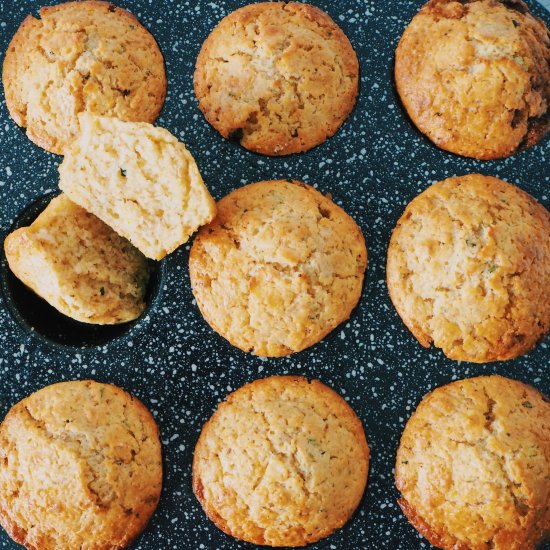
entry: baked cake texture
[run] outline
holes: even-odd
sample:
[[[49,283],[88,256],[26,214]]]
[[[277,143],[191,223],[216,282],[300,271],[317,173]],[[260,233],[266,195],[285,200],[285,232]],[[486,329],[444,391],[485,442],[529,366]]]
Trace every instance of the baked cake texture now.
[[[474,174],[448,179],[434,184],[410,202],[393,232],[388,250],[387,281],[391,298],[400,316],[419,342],[427,348],[432,343],[452,359],[476,362],[483,362],[512,359],[529,351],[550,331],[550,213],[532,197],[517,187],[493,177]]]
[[[396,52],[395,75],[397,88],[407,112],[420,131],[441,148],[460,155],[482,159],[495,159],[509,156],[521,148],[535,144],[550,128],[550,35],[544,23],[530,14],[527,5],[520,0],[431,0],[421,9],[404,32]]]
[[[149,268],[147,260],[136,248],[97,218],[72,202],[63,194],[52,200],[46,208],[30,226],[18,229],[7,236],[4,245],[6,257],[11,271],[26,285],[62,313],[78,321],[95,324],[115,324],[133,320],[140,316],[146,306],[145,300],[146,288],[149,277]]]
[[[0,522],[13,539],[30,550],[101,550],[125,548],[141,533],[155,510],[160,497],[162,482],[162,462],[158,428],[152,416],[141,402],[116,386],[89,381],[70,381],[45,387],[13,406],[0,426]]]
[[[218,215],[211,224],[201,229],[191,248],[189,265],[192,289],[198,305],[207,322],[220,334],[240,349],[262,356],[281,356],[302,350],[316,343],[350,316],[360,297],[367,260],[367,251],[361,230],[345,211],[313,188],[303,183],[282,180],[261,182],[238,188],[218,202]]]
[[[225,17],[204,42],[196,63],[195,78],[195,91],[201,110],[210,124],[225,138],[237,139],[245,148],[258,153],[277,156],[305,151],[323,142],[335,133],[353,109],[358,92],[359,68],[357,57],[348,39],[343,32],[326,13],[311,5],[293,2],[262,2],[244,6]]]
[[[411,523],[435,546],[447,550],[533,550],[550,535],[550,401],[531,386],[499,376],[485,376],[458,381],[436,389],[425,397],[409,420],[403,433],[397,456],[395,472],[396,485],[402,495],[399,504]]]
[[[146,123],[124,122],[114,118],[98,117],[84,113],[80,115],[81,134],[68,150],[60,167],[60,187],[73,201],[94,214],[137,247],[148,258],[159,260],[186,242],[199,226],[208,223],[215,215],[215,204],[204,184],[196,163],[186,147],[166,130]]]
[[[12,117],[19,126],[26,128],[28,137],[39,146],[53,153],[63,154],[79,133],[78,114],[84,112],[117,117],[123,120],[153,122],[161,110],[166,95],[166,79],[163,57],[155,40],[132,14],[107,2],[99,1],[79,1],[40,8],[40,18],[29,15],[17,31],[8,48],[3,66],[3,81],[7,107]]]
[[[368,477],[369,450],[360,420],[342,397],[319,381],[309,381],[302,377],[282,376],[257,380],[230,394],[204,426],[195,450],[193,466],[193,487],[195,494],[211,520],[227,534],[255,544],[273,546],[303,546],[327,536],[345,524],[359,505]]]

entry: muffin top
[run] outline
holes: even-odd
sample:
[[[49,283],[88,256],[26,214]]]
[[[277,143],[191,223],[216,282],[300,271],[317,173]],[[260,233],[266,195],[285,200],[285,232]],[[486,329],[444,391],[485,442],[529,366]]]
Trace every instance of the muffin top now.
[[[367,258],[365,243],[360,228],[343,210],[312,187],[302,183],[283,180],[261,182],[238,188],[218,202],[218,215],[211,224],[202,228],[194,241],[190,255],[190,274],[193,291],[199,307],[207,322],[220,334],[240,349],[264,356],[280,356],[299,351],[316,343],[348,317],[359,300]]]
[[[73,381],[55,384],[41,389],[12,407],[0,427],[0,522],[13,539],[31,550],[81,549],[102,550],[125,547],[142,531],[156,507],[160,496],[162,481],[161,450],[157,425],[142,403],[116,386],[89,381]]]
[[[395,474],[397,488],[401,491],[400,505],[410,521],[432,544],[442,549],[497,550],[533,550],[550,532],[550,401],[531,386],[499,376],[487,376],[459,381],[439,388],[424,398],[406,425],[397,455]]]
[[[357,96],[359,67],[356,55],[349,41],[343,32],[326,13],[311,5],[291,2],[265,2],[248,5],[233,12],[223,19],[204,42],[196,63],[195,80],[195,91],[201,110],[209,123],[225,137],[236,139],[249,150],[268,155],[285,155],[305,151],[321,143],[334,134],[352,110]]]
[[[399,315],[422,345],[429,347],[432,342],[451,359],[479,362],[511,359],[529,351],[550,330],[550,213],[529,195],[515,186],[495,178],[477,174],[452,178],[436,183],[411,201],[394,229],[388,250],[387,279],[390,295]]]
[[[62,154],[78,133],[78,114],[84,111],[96,114],[116,117],[123,120],[153,122],[163,106],[166,90],[166,79],[163,57],[153,37],[130,13],[107,2],[99,1],[82,1],[65,3],[40,9],[40,19],[29,15],[24,21],[10,43],[3,66],[3,81],[7,106],[12,117],[19,126],[26,127],[28,137],[39,146],[53,153]]]
[[[343,398],[319,381],[307,381],[304,377],[281,376],[257,380],[230,394],[204,426],[195,450],[193,466],[193,489],[205,511],[218,527],[228,534],[251,543],[272,546],[302,546],[327,536],[346,523],[360,502],[368,476],[369,452],[361,422]]]
[[[520,0],[499,1],[495,0],[431,0],[421,9],[404,32],[396,52],[395,73],[397,88],[408,114],[419,129],[438,146],[453,153],[480,159],[491,159],[509,156],[522,147],[534,145],[550,126],[550,36],[544,23],[530,14],[527,5]]]

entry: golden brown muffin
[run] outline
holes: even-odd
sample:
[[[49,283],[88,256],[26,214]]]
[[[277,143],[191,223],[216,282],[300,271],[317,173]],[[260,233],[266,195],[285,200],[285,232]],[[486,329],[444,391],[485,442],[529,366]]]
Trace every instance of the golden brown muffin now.
[[[550,128],[550,36],[544,23],[530,14],[527,5],[520,0],[431,0],[421,9],[404,32],[396,52],[395,73],[397,88],[408,114],[419,129],[438,146],[453,153],[480,159],[493,159],[509,156],[520,148],[534,145]]]
[[[204,426],[195,450],[193,465],[193,489],[204,510],[216,526],[231,536],[256,544],[274,546],[304,546],[329,535],[346,523],[359,504],[367,482],[369,459],[369,450],[361,422],[349,405],[334,391],[317,380],[309,382],[304,377],[282,376],[257,380],[230,394]]]
[[[160,497],[162,481],[162,461],[158,429],[152,416],[141,402],[116,386],[89,381],[73,381],[56,384],[43,388],[12,407],[0,427],[0,522],[12,538],[30,550],[109,550],[125,548],[141,533],[155,510]]]
[[[211,221],[215,215],[215,203],[205,186],[195,161],[185,146],[166,130],[146,123],[124,122],[114,118],[100,117],[84,113],[79,116],[81,131],[78,137],[68,149],[60,168],[60,187],[73,201],[94,214],[137,247],[145,256],[158,261],[188,240],[191,234],[201,226]]]
[[[399,504],[412,525],[434,545],[445,550],[532,550],[550,534],[550,401],[531,386],[499,376],[485,376],[460,381],[438,388],[424,398],[406,425],[397,455],[395,474],[396,484],[402,495]]]
[[[39,19],[29,15],[24,21],[10,43],[3,65],[3,81],[7,106],[12,117],[19,126],[26,127],[28,137],[39,146],[53,153],[62,154],[78,133],[78,114],[85,111],[100,115],[114,116],[123,120],[153,122],[157,117],[163,105],[166,91],[166,79],[163,57],[153,37],[130,13],[107,2],[97,1],[82,1],[41,8]]]
[[[328,198],[306,184],[284,180],[261,182],[241,187],[218,202],[218,215],[211,224],[201,229],[192,246],[189,265],[192,289],[201,312],[212,328],[240,349],[262,356],[281,356],[302,350],[319,341],[348,317],[360,298],[367,257],[365,242],[360,229],[350,216]]]
[[[196,63],[195,79],[195,91],[200,107],[208,122],[226,138],[238,139],[243,146],[252,151],[268,155],[286,155],[305,151],[323,142],[335,133],[353,109],[358,91],[359,66],[354,50],[343,32],[326,13],[311,5],[292,2],[261,2],[240,8],[223,19],[204,42]]]
[[[512,359],[528,351],[550,331],[550,213],[529,195],[515,186],[498,179],[477,174],[447,179],[431,186],[408,205],[393,232],[388,250],[387,281],[391,298],[401,318],[422,345],[428,348],[432,342],[452,359],[476,362],[483,362]]]
[[[46,208],[30,226],[18,229],[7,236],[4,245],[6,258],[13,274],[60,312],[78,321],[95,324],[113,324],[131,321],[139,317],[146,307],[145,299],[146,287],[149,277],[149,268],[146,258],[125,239],[118,235],[100,220],[72,202],[63,194],[52,200]]]

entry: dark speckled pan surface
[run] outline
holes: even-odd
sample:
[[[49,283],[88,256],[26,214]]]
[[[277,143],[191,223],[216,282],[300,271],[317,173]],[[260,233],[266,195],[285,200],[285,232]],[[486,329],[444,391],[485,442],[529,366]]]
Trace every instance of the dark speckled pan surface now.
[[[540,144],[505,161],[481,162],[460,158],[437,149],[416,131],[403,112],[395,92],[392,76],[394,50],[404,27],[421,6],[421,1],[368,0],[316,1],[343,28],[357,52],[361,67],[361,87],[357,107],[339,132],[326,143],[305,154],[273,159],[252,154],[218,136],[200,114],[193,93],[192,69],[203,40],[224,15],[247,2],[230,0],[196,1],[125,0],[118,3],[133,12],[155,36],[165,56],[169,83],[166,104],[157,122],[185,142],[196,159],[211,193],[217,200],[236,187],[262,179],[295,178],[315,185],[347,210],[363,229],[369,250],[369,262],[363,296],[351,319],[316,346],[284,359],[262,360],[234,349],[204,322],[193,300],[187,269],[189,246],[185,246],[163,261],[150,288],[149,311],[126,329],[90,334],[77,325],[63,329],[63,346],[49,340],[58,338],[60,319],[46,309],[37,316],[38,303],[11,279],[2,257],[0,307],[0,413],[2,417],[14,403],[43,386],[64,380],[89,378],[114,383],[137,395],[153,411],[161,430],[165,462],[165,486],[158,511],[135,547],[143,550],[252,548],[221,533],[205,516],[191,491],[191,456],[202,425],[225,395],[248,381],[274,374],[300,374],[322,380],[347,398],[364,423],[372,454],[368,489],[357,513],[341,531],[310,548],[411,550],[431,547],[406,522],[396,503],[397,493],[392,482],[394,457],[404,423],[426,392],[449,381],[480,374],[497,373],[528,382],[550,395],[548,339],[526,356],[510,362],[479,365],[452,362],[436,349],[423,350],[406,329],[392,307],[385,284],[385,257],[390,233],[406,204],[430,184],[449,176],[480,172],[514,182],[550,208],[550,141],[547,136]],[[3,95],[0,110],[0,224],[2,240],[24,210],[32,218],[31,204],[57,188],[57,166],[62,158],[47,153],[32,144],[8,116]],[[30,0],[0,0],[0,49],[2,61],[11,36],[28,13],[35,13],[41,4]],[[531,9],[550,25],[550,15],[532,1]],[[0,548],[17,548],[0,530]],[[43,334],[28,329],[30,319]]]

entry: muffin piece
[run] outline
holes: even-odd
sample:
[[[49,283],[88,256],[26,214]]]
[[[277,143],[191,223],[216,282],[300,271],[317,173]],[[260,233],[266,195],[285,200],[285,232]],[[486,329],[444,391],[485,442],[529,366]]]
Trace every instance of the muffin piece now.
[[[396,484],[402,495],[399,504],[412,525],[434,545],[445,550],[532,550],[550,534],[550,401],[531,386],[499,376],[485,376],[460,381],[438,388],[424,398],[406,425],[397,454],[395,473]]]
[[[246,149],[268,155],[286,155],[305,151],[323,142],[335,133],[353,109],[358,91],[359,66],[356,55],[349,41],[343,32],[326,13],[311,5],[291,2],[264,2],[245,6],[226,16],[212,32],[204,43],[197,60],[195,74],[195,93],[199,101],[199,106],[209,123],[225,138],[237,139]]]
[[[63,314],[81,322],[97,324],[115,324],[137,319],[145,308],[145,295],[149,274],[147,259],[125,239],[121,237],[97,218],[69,200],[64,194],[52,199],[48,206],[29,227],[20,228],[8,235],[4,243],[6,258],[12,271],[21,281]]]
[[[78,113],[85,111],[100,115],[115,116],[123,120],[153,122],[157,117],[165,100],[166,80],[163,58],[158,46],[151,34],[130,13],[107,2],[97,1],[82,1],[41,8],[39,19],[29,15],[24,21],[10,43],[3,65],[3,81],[7,106],[11,116],[19,126],[26,127],[28,137],[39,146],[53,153],[62,154],[78,135]]]
[[[142,532],[156,508],[160,496],[162,481],[162,461],[158,429],[152,416],[141,402],[116,386],[89,381],[74,381],[56,384],[43,388],[12,407],[0,427],[0,522],[12,538],[30,550],[86,549],[99,550],[125,548]]]
[[[193,490],[208,516],[224,532],[239,539],[260,545],[277,546],[304,546],[329,535],[346,523],[359,504],[367,482],[369,459],[369,450],[361,422],[349,405],[334,391],[318,381],[309,382],[303,377],[281,376],[257,380],[230,394],[204,426],[195,449],[193,465]]]
[[[387,281],[391,298],[401,318],[422,345],[428,348],[432,342],[451,359],[475,362],[484,362],[511,359],[527,352],[550,331],[550,213],[529,195],[513,185],[492,177],[477,174],[447,179],[431,186],[408,205],[393,232],[388,250]]]
[[[396,51],[395,76],[398,92],[409,115],[418,128],[439,147],[454,153],[479,159],[493,159],[509,156],[520,148],[534,145],[550,128],[550,36],[544,23],[530,14],[527,5],[520,0],[430,0],[413,19],[403,35]]]
[[[63,162],[60,166],[60,188],[75,202],[104,221],[118,233],[129,240],[146,256],[152,259],[159,260],[185,242],[202,225],[211,221],[215,214],[215,204],[204,184],[195,161],[184,145],[166,130],[146,123],[130,123],[111,118],[80,114],[81,134],[67,151]]]
[[[227,195],[218,203],[218,215],[212,223],[202,229],[194,241],[190,255],[190,275],[193,292],[203,315],[212,328],[240,349],[262,356],[282,356],[307,348],[320,340],[348,317],[360,298],[367,257],[366,247],[360,228],[343,210],[313,188],[300,182],[266,181],[245,186]]]

